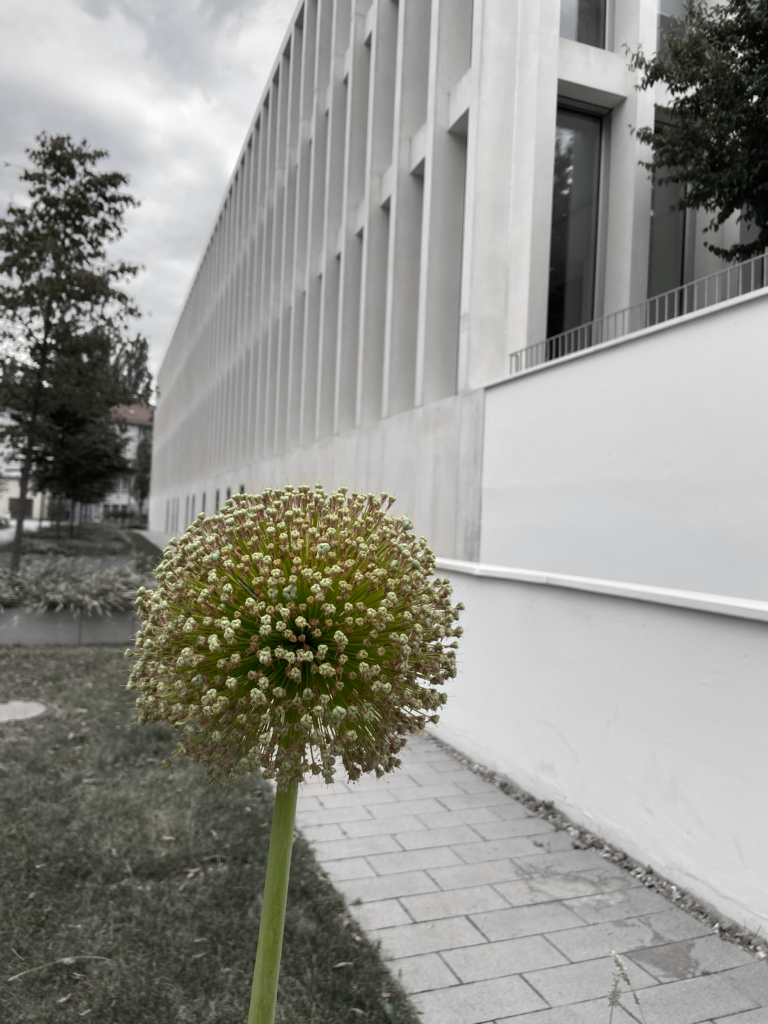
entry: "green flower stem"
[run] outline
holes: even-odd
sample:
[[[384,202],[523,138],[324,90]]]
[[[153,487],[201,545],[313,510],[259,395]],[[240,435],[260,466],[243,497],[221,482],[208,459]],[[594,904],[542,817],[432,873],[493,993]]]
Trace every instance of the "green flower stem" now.
[[[298,782],[277,790],[274,808],[258,942],[248,1020],[248,1024],[274,1024],[288,887],[298,789]]]

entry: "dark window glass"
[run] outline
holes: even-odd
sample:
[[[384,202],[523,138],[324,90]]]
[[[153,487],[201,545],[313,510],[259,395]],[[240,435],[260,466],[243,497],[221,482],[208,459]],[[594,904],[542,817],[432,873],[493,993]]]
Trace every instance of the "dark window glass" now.
[[[681,36],[684,32],[685,0],[659,0],[657,36],[657,49],[660,51],[664,49],[664,40],[673,36]]]
[[[605,48],[605,42],[606,0],[562,0],[561,7],[560,36],[600,48]]]
[[[684,265],[686,234],[686,211],[678,208],[678,204],[684,193],[684,186],[678,183],[665,183],[653,182],[649,259],[648,296],[652,297],[681,286],[684,282]]]
[[[599,117],[560,108],[557,115],[551,243],[550,252],[548,318],[547,333],[550,337],[587,322],[594,317],[595,271],[597,238],[601,121]]]

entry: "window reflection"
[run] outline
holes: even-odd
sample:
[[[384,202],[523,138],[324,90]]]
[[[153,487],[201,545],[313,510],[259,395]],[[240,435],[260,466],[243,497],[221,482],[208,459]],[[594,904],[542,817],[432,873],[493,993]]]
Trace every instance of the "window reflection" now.
[[[606,0],[561,0],[560,36],[600,48],[605,48],[606,18]]]
[[[591,320],[594,315],[595,278],[597,239],[601,120],[596,116],[560,108],[557,117],[549,278],[549,293],[547,335],[551,337]]]
[[[682,35],[684,31],[685,5],[685,0],[659,0],[657,35],[657,47],[659,51],[663,50],[665,38]]]

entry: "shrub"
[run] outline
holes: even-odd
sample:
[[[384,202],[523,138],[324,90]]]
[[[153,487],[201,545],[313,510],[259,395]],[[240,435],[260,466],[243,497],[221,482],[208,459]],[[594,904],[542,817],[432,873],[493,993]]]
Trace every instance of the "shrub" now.
[[[65,610],[92,615],[109,615],[113,612],[133,611],[138,588],[149,583],[148,577],[129,570],[114,568],[93,571],[73,568],[67,557],[55,560],[43,560],[27,563],[16,574],[7,569],[0,569],[0,607],[23,607],[30,611]]]

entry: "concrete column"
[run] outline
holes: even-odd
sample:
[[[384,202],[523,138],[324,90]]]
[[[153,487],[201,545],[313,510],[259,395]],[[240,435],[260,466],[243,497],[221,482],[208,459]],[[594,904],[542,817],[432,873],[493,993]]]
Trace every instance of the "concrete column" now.
[[[431,4],[402,4],[399,21],[392,169],[386,173],[392,185],[388,263],[384,366],[382,388],[382,408],[384,417],[414,407],[415,396],[419,289],[424,187],[422,177],[411,173],[410,159],[412,139],[425,123],[427,111]]]
[[[649,158],[649,149],[640,145],[629,129],[654,124],[654,95],[652,90],[639,92],[633,88],[638,79],[638,73],[628,74],[627,99],[613,110],[610,119],[610,151],[605,264],[604,313],[611,313],[644,300],[647,296],[651,198],[651,183],[646,170],[639,165],[640,160]],[[656,47],[658,5],[656,0],[635,0],[615,4],[614,49],[621,54],[626,43],[634,52],[641,45],[646,53],[652,53]]]
[[[356,425],[369,425],[382,416],[382,377],[383,373],[389,237],[389,209],[380,203],[381,180],[392,161],[393,130],[397,44],[398,5],[391,0],[375,0],[366,17],[366,37],[371,48],[369,99],[367,130],[366,194],[362,211],[363,235],[361,274],[360,344],[358,363]]]
[[[467,151],[467,116],[454,126],[451,122],[450,93],[470,70],[473,5],[470,0],[433,0],[430,51],[429,100],[422,172],[424,183],[424,207],[420,273],[418,337],[415,398],[417,406],[456,393],[457,382]]]
[[[359,221],[359,213],[365,198],[366,151],[371,49],[365,42],[366,15],[371,5],[370,0],[354,0],[349,47],[344,59],[344,69],[347,94],[347,107],[343,193],[343,220],[340,234],[341,256],[339,299],[339,319],[336,342],[337,348],[334,405],[334,431],[338,433],[354,426],[355,420],[358,360],[360,341],[360,316],[363,228]]]
[[[311,130],[314,96],[317,18],[317,0],[308,0],[303,11],[300,101],[300,116],[297,139],[297,176],[293,287],[293,314],[291,320],[286,444],[289,449],[301,444],[303,377],[306,327],[306,290],[308,278],[309,212],[313,149],[311,141]]]
[[[324,236],[322,252],[323,280],[321,299],[315,433],[316,438],[328,436],[333,430],[335,398],[337,342],[341,253],[338,247],[339,234],[342,226],[347,106],[347,87],[344,77],[344,56],[349,44],[351,20],[351,0],[335,0],[334,4],[329,76],[327,91],[328,146],[327,151]]]
[[[327,165],[328,121],[326,112],[327,90],[330,74],[332,44],[333,0],[319,0],[317,30],[312,124],[311,128],[312,150],[308,216],[309,230],[306,289],[305,326],[301,401],[300,406],[300,444],[312,443],[316,438],[317,388],[319,360],[321,300],[325,211],[325,190]]]

